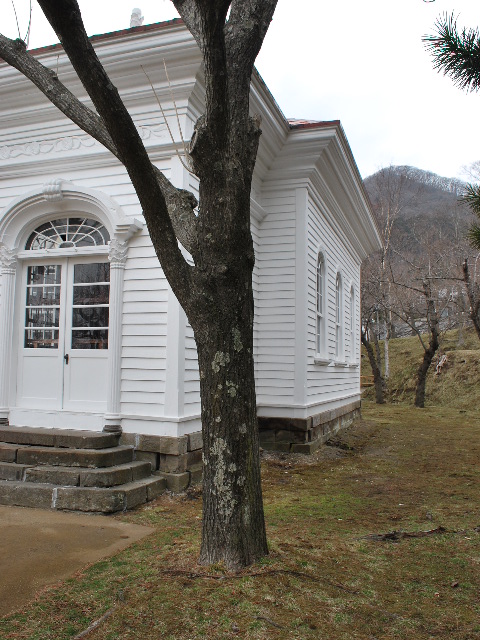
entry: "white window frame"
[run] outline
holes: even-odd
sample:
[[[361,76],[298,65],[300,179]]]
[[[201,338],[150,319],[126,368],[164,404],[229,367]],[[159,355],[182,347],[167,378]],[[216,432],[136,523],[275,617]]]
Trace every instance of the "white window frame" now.
[[[350,290],[350,297],[349,301],[350,311],[350,359],[353,364],[356,360],[356,341],[355,318],[355,289],[352,283]]]
[[[317,256],[316,273],[316,308],[315,315],[316,319],[315,332],[315,348],[316,354],[320,359],[325,355],[326,333],[326,262],[323,252],[320,251]]]
[[[344,338],[343,334],[344,326],[344,320],[343,288],[342,277],[340,271],[337,271],[335,285],[335,360],[339,362],[344,362]]]

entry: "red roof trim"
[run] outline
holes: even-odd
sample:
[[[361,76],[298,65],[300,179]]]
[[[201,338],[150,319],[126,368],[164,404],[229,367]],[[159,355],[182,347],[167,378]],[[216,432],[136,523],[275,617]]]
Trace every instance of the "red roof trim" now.
[[[294,130],[299,129],[317,129],[340,127],[340,120],[324,121],[296,120],[298,119],[288,119],[287,121],[290,128]]]
[[[112,32],[90,36],[89,39],[92,42],[102,41],[133,34],[142,33],[159,30],[172,26],[180,26],[184,24],[183,20],[180,18],[175,18],[171,20],[147,25],[143,25]],[[29,50],[29,54],[37,54],[64,48],[58,42],[57,44],[49,45],[35,49]]]

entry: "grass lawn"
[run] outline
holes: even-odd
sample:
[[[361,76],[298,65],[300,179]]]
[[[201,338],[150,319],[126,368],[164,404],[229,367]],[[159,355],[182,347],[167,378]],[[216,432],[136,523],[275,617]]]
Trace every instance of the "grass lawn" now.
[[[178,497],[165,496],[137,511],[118,516],[124,520],[152,525],[152,535],[111,559],[90,566],[67,581],[43,591],[27,609],[0,620],[0,639],[72,639],[115,606],[114,612],[86,637],[96,640],[131,639],[173,640],[271,639],[374,640],[419,639],[473,640],[480,637],[480,425],[476,411],[443,408],[416,409],[398,405],[377,406],[366,402],[362,419],[331,445],[308,457],[265,454],[263,461],[263,484],[270,553],[262,562],[236,575],[226,573],[222,566],[199,567],[196,562],[199,545],[201,517],[201,494],[199,489]],[[446,529],[420,537],[398,536],[397,542],[368,536],[398,531],[413,533],[432,531],[441,527]]]

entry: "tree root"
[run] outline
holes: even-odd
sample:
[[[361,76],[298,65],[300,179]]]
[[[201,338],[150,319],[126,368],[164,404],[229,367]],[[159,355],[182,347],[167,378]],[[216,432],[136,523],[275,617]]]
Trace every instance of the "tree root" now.
[[[283,569],[276,569],[261,572],[239,573],[222,575],[195,573],[184,570],[166,570],[159,572],[163,575],[173,577],[183,576],[192,579],[200,578],[224,581],[222,580],[239,579],[253,577],[267,577],[273,575],[291,575],[295,577],[307,579],[316,582],[324,583],[351,594],[359,594],[358,590],[351,589],[340,583],[334,582],[324,578],[320,578],[306,573],[293,570]]]

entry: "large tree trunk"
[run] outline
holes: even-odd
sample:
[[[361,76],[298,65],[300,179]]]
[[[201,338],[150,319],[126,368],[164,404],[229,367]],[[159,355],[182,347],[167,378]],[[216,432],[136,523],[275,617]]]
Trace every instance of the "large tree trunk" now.
[[[374,379],[375,395],[375,400],[377,404],[385,404],[384,389],[385,384],[383,379],[375,357],[374,351],[363,330],[361,331],[361,340],[366,350]]]
[[[197,127],[197,142],[192,155],[200,180],[200,197],[203,215],[198,224],[199,244],[203,249],[196,252],[196,275],[193,281],[198,303],[189,308],[188,313],[195,335],[199,361],[202,414],[204,478],[203,507],[203,531],[200,563],[208,564],[223,560],[228,568],[235,569],[248,565],[268,553],[261,493],[258,424],[257,420],[253,352],[253,330],[254,308],[252,282],[254,259],[253,241],[250,230],[250,187],[259,136],[258,126],[250,122],[250,136],[236,146],[236,158],[233,162],[230,150],[223,153],[210,146],[212,142],[201,121]],[[215,157],[218,171],[213,173],[208,163]],[[216,233],[212,238],[212,219]]]
[[[213,309],[207,326],[196,333],[201,382],[204,476],[203,503],[203,530],[200,562],[205,565],[222,561],[231,569],[247,566],[268,553],[262,505],[259,456],[259,443],[253,360],[252,328],[253,324],[253,299],[249,279],[243,291],[232,290],[229,318]]]

